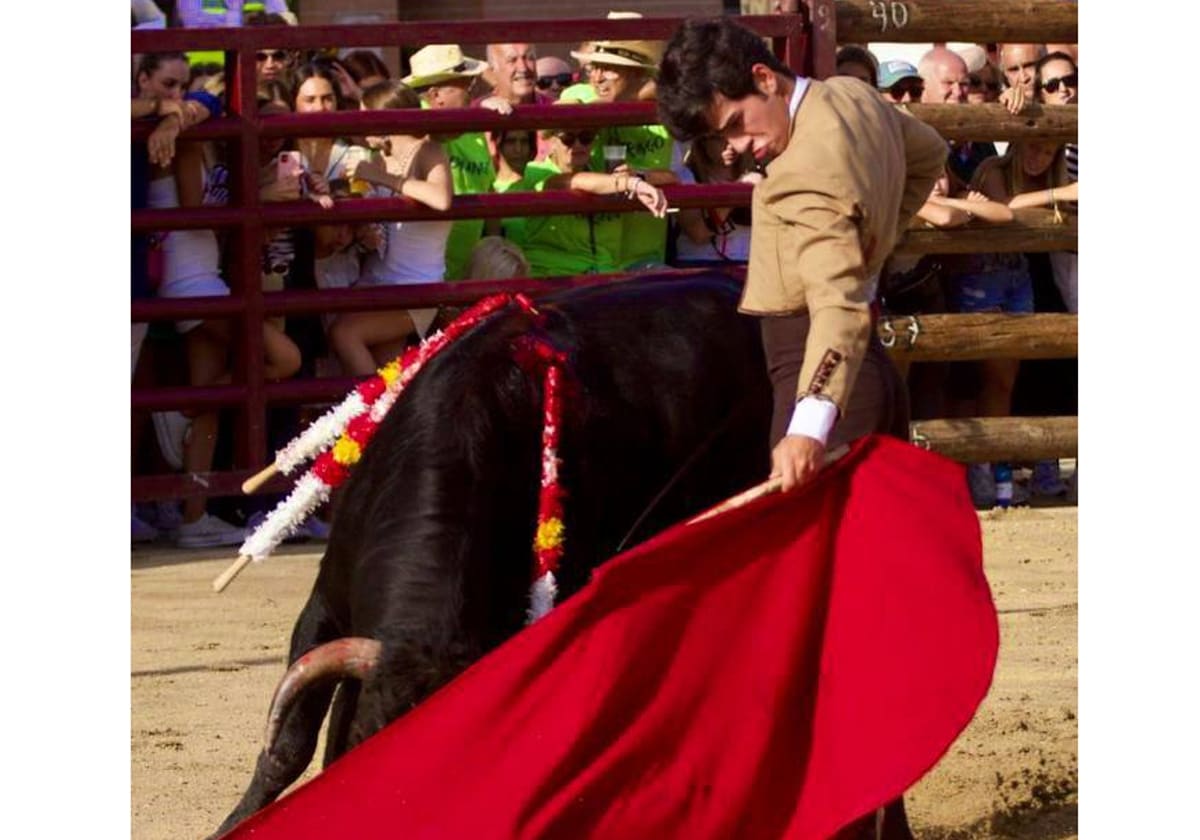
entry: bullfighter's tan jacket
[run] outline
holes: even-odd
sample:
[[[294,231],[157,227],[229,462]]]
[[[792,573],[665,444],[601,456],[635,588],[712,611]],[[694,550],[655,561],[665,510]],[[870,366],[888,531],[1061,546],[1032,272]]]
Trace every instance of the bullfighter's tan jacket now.
[[[873,279],[943,171],[948,146],[935,130],[889,104],[868,86],[847,77],[834,77],[824,81],[811,80],[792,122],[790,139],[785,151],[768,165],[765,179],[754,188],[749,268],[740,311],[760,315],[792,315],[807,310],[812,319],[796,394],[827,397],[843,412],[866,349],[871,329],[869,305],[874,294]]]

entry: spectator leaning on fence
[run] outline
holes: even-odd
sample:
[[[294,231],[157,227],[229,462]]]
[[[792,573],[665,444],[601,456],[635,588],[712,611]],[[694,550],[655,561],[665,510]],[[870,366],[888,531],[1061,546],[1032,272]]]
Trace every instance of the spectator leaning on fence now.
[[[215,233],[211,230],[177,230],[165,234],[162,241],[163,271],[157,294],[162,297],[224,296],[230,293],[220,274],[220,251]],[[227,171],[212,164],[211,150],[201,143],[180,144],[169,166],[155,166],[149,187],[148,207],[155,209],[221,204],[227,196]],[[179,412],[159,412],[153,416],[164,456],[172,467],[201,475],[211,469],[216,445],[218,413],[212,409],[187,417]],[[176,328],[185,338],[189,385],[204,386],[218,384],[228,376],[229,322],[188,319],[176,323]],[[236,544],[244,538],[243,530],[206,512],[205,497],[189,497],[183,504],[183,521],[176,540],[181,546],[194,547]],[[138,96],[165,98],[181,97],[188,75],[186,57],[180,53],[143,55],[135,79]]]
[[[575,213],[562,215],[529,217],[526,222],[524,250],[533,277],[617,272],[623,227],[622,214],[611,213]],[[599,135],[592,129],[568,130],[550,129],[543,131],[549,150],[545,160],[532,162],[526,168],[525,181],[537,190],[573,189],[600,195],[622,194],[637,199],[658,218],[663,218],[667,204],[662,192],[642,177],[624,171],[609,173],[596,171],[592,149]]]
[[[1035,67],[1035,90],[1039,102],[1050,105],[1078,105],[1079,77],[1075,62],[1067,53],[1053,52],[1041,59]],[[1014,197],[1014,206],[1048,206],[1057,210],[1060,204],[1074,208],[1078,199],[1078,146],[1074,143],[1066,143],[1063,148],[1065,184],[1055,192],[1054,188]],[[1051,252],[1050,257],[1055,282],[1069,313],[1078,313],[1077,251]]]
[[[404,196],[436,210],[447,210],[451,205],[453,190],[449,159],[441,146],[425,137],[408,134],[393,134],[386,137],[370,137],[372,147],[383,152],[382,156],[352,163],[347,174],[351,179],[369,182],[379,196]],[[349,312],[337,317],[330,331],[331,342],[345,372],[353,376],[366,375],[401,352],[404,342],[412,336],[423,338],[437,314],[436,307],[402,310]],[[446,243],[452,223],[447,219],[420,221],[395,221],[386,223],[387,240],[383,255],[369,254],[365,260],[358,286],[375,286],[439,282],[444,279]],[[383,82],[363,92],[363,110],[419,109],[419,96],[402,82]]]
[[[665,127],[653,124],[640,126],[609,126],[599,128],[592,151],[592,168],[596,170],[630,172],[655,185],[673,184],[678,180],[672,170],[674,145]],[[596,101],[602,103],[637,102],[640,91],[656,71],[662,48],[662,42],[602,40],[593,42],[589,53],[572,52],[574,58],[598,68],[595,77]],[[620,268],[629,270],[665,265],[667,228],[666,219],[626,213],[622,220],[622,244],[617,258]]]
[[[483,61],[465,56],[457,44],[426,45],[410,58],[411,73],[401,81],[420,94],[423,106],[430,109],[463,108],[470,106],[470,90],[487,65]],[[490,193],[496,175],[485,134],[478,132],[466,132],[458,135],[441,135],[434,138],[442,146],[449,160],[455,195]],[[445,262],[445,280],[464,279],[471,251],[483,234],[484,223],[483,219],[462,219],[453,223],[446,245]],[[490,97],[479,104],[498,101],[511,109],[507,102],[496,97]]]
[[[1026,100],[1032,100],[1034,96],[1034,68],[1038,60],[1046,54],[1045,46],[1041,44],[1023,43],[1005,43],[1000,46],[999,52],[1000,66],[1009,89],[1021,89]]]

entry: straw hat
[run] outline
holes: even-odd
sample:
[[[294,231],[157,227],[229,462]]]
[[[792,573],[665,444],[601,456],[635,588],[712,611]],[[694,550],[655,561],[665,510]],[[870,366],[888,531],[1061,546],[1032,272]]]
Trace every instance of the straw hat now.
[[[477,59],[465,57],[458,44],[437,44],[425,46],[410,57],[411,74],[400,81],[412,88],[422,88],[442,83],[453,79],[468,78],[480,75],[486,67],[486,63]]]
[[[661,60],[664,45],[659,41],[631,40],[602,40],[592,42],[588,51],[571,51],[571,55],[583,64],[604,64],[627,67],[633,67],[656,71]],[[607,19],[621,19],[642,18],[638,12],[627,12],[609,11]]]

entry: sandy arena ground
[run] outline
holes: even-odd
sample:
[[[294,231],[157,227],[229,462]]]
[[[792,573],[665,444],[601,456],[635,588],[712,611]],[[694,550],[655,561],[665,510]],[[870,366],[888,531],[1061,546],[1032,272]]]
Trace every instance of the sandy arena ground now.
[[[249,778],[260,743],[269,699],[282,670],[292,624],[310,589],[319,558],[320,546],[286,549],[270,561],[248,569],[222,596],[212,594],[209,583],[233,559],[228,552],[138,549],[132,557],[132,673],[131,790],[132,836],[141,840],[200,838],[214,830],[238,799]],[[1000,615],[1002,641],[995,681],[976,718],[939,764],[906,795],[911,822],[920,840],[973,840],[980,838],[1063,840],[1077,837],[1077,510],[1072,507],[996,511],[982,514],[986,568]]]

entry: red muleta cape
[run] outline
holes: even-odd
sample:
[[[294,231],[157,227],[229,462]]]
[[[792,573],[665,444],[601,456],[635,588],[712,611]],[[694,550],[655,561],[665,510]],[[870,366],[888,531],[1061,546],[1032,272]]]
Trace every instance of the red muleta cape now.
[[[680,524],[603,565],[583,590],[484,658],[417,708],[341,758],[315,779],[249,819],[227,836],[235,838],[403,838],[407,840],[509,838],[682,838],[823,838],[898,796],[934,765],[970,720],[990,685],[998,647],[997,616],[983,569],[980,530],[959,464],[891,439],[870,437],[800,491],[766,498],[694,525]]]

